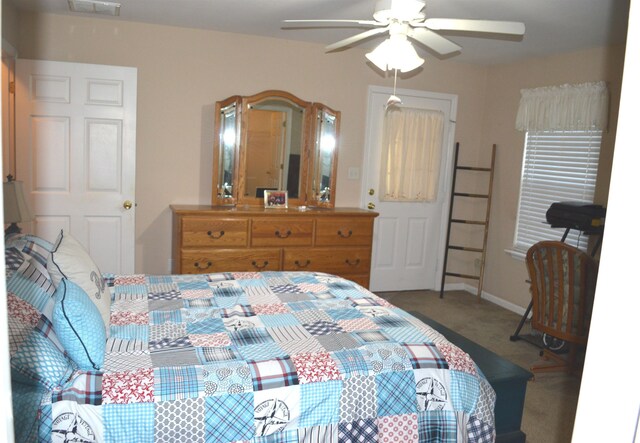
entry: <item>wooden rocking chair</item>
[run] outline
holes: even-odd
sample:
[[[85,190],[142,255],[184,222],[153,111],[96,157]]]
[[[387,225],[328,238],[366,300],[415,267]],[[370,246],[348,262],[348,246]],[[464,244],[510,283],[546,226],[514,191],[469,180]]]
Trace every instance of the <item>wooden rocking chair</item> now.
[[[534,374],[538,372],[561,371],[572,373],[577,372],[577,348],[586,346],[587,342],[597,276],[597,264],[593,258],[579,249],[559,241],[545,241],[534,244],[527,252],[526,261],[531,283],[531,291],[533,299],[532,320],[532,328],[568,343],[568,358],[546,349],[540,353],[545,361],[554,360],[551,364],[544,363],[531,365],[530,369]]]

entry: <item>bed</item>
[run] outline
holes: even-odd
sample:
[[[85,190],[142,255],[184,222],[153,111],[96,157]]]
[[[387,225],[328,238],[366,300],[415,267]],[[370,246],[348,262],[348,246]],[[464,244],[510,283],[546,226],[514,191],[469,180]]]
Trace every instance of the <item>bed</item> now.
[[[306,272],[221,273],[190,275],[122,275],[96,274],[94,263],[70,236],[60,235],[54,245],[34,236],[16,236],[5,241],[11,361],[16,434],[19,441],[66,441],[157,442],[164,441],[282,443],[313,442],[493,442],[495,392],[469,356],[424,323],[353,282],[330,274]]]

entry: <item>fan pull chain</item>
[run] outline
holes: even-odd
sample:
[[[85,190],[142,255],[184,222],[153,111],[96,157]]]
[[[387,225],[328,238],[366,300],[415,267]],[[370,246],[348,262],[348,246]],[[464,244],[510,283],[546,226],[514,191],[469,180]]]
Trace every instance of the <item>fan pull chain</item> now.
[[[394,78],[393,95],[390,96],[385,106],[385,110],[391,107],[399,105],[402,103],[399,97],[396,96],[396,92],[397,74],[398,70],[394,68]]]
[[[396,90],[397,76],[398,68],[394,69],[394,82],[393,93],[394,97],[396,94]]]

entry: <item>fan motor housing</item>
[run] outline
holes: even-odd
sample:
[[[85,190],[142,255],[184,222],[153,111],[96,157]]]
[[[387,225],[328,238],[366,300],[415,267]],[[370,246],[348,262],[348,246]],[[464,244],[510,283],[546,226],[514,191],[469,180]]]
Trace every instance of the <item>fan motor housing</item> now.
[[[373,15],[374,19],[377,21],[385,23],[394,20],[402,22],[408,22],[416,20],[422,20],[425,18],[425,14],[421,12],[425,5],[424,1],[416,0],[379,0],[376,4],[375,11]]]

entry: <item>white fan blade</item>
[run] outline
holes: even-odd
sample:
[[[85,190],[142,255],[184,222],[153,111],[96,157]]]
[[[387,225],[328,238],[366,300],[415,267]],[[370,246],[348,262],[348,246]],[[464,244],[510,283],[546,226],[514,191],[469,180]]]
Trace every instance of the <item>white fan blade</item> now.
[[[414,28],[408,34],[408,36],[440,54],[445,55],[459,51],[462,49],[459,45],[443,37],[436,33],[425,28]]]
[[[376,28],[360,33],[337,42],[327,46],[325,51],[330,52],[345,47],[362,40],[375,35],[387,32],[388,27],[383,28]]]
[[[457,31],[480,32],[519,35],[524,35],[525,31],[525,27],[524,23],[503,21],[484,20],[451,19],[435,18],[424,20],[424,26],[432,30],[452,30]]]
[[[283,23],[336,23],[350,23],[362,25],[375,26],[384,26],[387,24],[371,20],[361,20],[339,19],[305,19],[301,20],[283,20]]]

